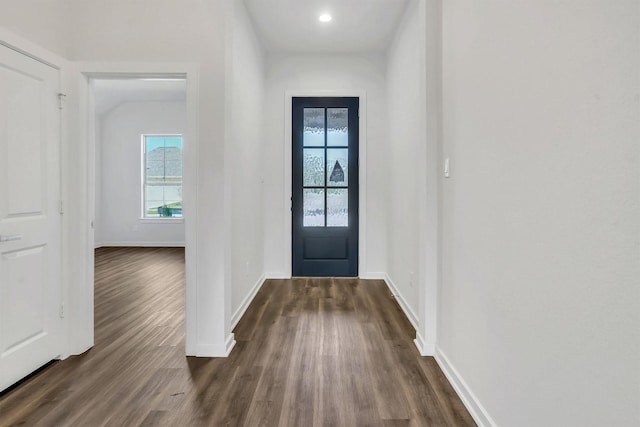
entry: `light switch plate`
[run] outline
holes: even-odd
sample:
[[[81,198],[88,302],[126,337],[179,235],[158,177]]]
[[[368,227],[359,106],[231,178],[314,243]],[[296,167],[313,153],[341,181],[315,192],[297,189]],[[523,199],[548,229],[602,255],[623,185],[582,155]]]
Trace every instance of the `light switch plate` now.
[[[450,176],[450,159],[448,158],[446,158],[444,162],[444,176],[445,178],[449,178]]]

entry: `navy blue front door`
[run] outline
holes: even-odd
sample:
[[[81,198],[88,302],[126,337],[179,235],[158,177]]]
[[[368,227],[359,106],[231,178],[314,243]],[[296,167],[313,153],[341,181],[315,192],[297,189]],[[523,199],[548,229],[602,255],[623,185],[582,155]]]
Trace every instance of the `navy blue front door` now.
[[[358,120],[359,99],[355,97],[294,97],[292,101],[292,172],[292,276],[313,276],[354,277],[358,275]]]

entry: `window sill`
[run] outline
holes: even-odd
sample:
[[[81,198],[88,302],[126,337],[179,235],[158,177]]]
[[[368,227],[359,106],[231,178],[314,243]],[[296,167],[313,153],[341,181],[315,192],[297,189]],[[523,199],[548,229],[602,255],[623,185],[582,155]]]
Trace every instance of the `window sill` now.
[[[140,223],[147,224],[177,224],[182,223],[184,222],[184,218],[176,218],[169,217],[165,218],[141,218],[139,219]]]

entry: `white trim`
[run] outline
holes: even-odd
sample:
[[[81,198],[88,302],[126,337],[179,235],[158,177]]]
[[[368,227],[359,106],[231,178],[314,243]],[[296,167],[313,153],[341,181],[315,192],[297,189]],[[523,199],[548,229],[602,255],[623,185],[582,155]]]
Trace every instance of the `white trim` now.
[[[75,68],[71,69],[67,91],[69,100],[76,99],[76,114],[67,125],[68,153],[68,164],[65,168],[67,176],[67,195],[63,196],[67,204],[75,207],[75,212],[67,217],[73,223],[68,232],[76,235],[77,242],[68,244],[76,246],[77,255],[73,267],[81,280],[75,290],[75,297],[70,294],[69,312],[75,313],[70,323],[71,334],[80,339],[74,339],[71,344],[71,354],[81,354],[87,346],[92,347],[94,343],[94,239],[95,191],[88,190],[95,188],[94,175],[91,174],[95,167],[95,145],[91,144],[95,136],[95,117],[90,117],[89,112],[94,110],[95,104],[92,88],[88,79]]]
[[[234,338],[235,337],[233,333],[229,333],[226,340],[225,341],[225,352],[224,357],[228,357],[231,352],[235,346],[236,342]]]
[[[198,326],[197,321],[198,265],[198,227],[199,221],[197,200],[199,191],[198,185],[199,179],[199,170],[198,166],[200,137],[199,132],[199,69],[197,65],[187,67],[187,95],[186,99],[187,119],[187,144],[183,146],[183,216],[185,211],[189,214],[185,222],[185,247],[186,313],[186,328],[185,351],[188,356],[192,346],[196,343]],[[190,168],[194,170],[184,170],[184,165]]]
[[[101,243],[95,242],[95,248],[106,247],[147,247],[151,248],[156,247],[185,247],[185,242],[99,242]]]
[[[193,355],[197,357],[228,357],[231,352],[235,346],[236,342],[234,338],[234,334],[230,333],[225,341],[224,346],[215,345],[211,344],[201,344],[199,343],[194,346],[194,351]]]
[[[19,54],[27,57],[41,63],[42,64],[54,69],[60,71],[59,67],[48,61],[41,59],[40,57],[30,53],[27,51],[19,48],[15,46],[0,39],[0,45],[5,47]]]
[[[417,332],[418,330],[418,318],[404,298],[400,293],[388,274],[385,274],[384,280],[393,296],[398,302],[405,315],[412,325]]]
[[[359,278],[365,280],[386,280],[387,276],[387,274],[383,272],[369,272],[367,273],[361,274],[360,273]]]
[[[259,291],[266,280],[264,273],[256,282],[249,293],[244,299],[241,304],[238,308],[233,315],[231,319],[231,331],[235,328],[240,320]]]
[[[446,356],[438,346],[435,347],[435,359],[438,364],[474,420],[479,427],[489,427],[497,425],[472,391]]]
[[[358,272],[363,271],[366,264],[366,212],[367,176],[366,172],[367,122],[367,104],[366,91],[362,90],[285,90],[284,105],[284,159],[285,163],[284,174],[284,259],[285,276],[292,277],[292,232],[291,228],[292,220],[291,206],[292,174],[292,97],[359,97],[359,140],[358,144],[359,156],[359,194],[358,257]]]
[[[418,196],[419,221],[418,232],[419,250],[418,254],[420,262],[418,272],[419,282],[418,309],[420,324],[416,337],[416,344],[422,355],[434,355],[437,337],[439,314],[439,291],[441,284],[442,222],[442,103],[441,58],[441,2],[420,0],[418,6],[420,32],[425,37],[420,43],[419,55],[421,76],[418,86],[420,93],[420,99],[417,107],[424,118],[419,130],[425,143],[420,153],[424,167],[419,176],[422,188]]]
[[[269,279],[291,279],[291,275],[284,272],[268,272],[264,274],[266,280]]]
[[[56,53],[18,35],[4,28],[0,27],[0,44],[6,47],[33,59],[46,65],[56,69],[61,70],[68,61]]]
[[[187,83],[186,94],[187,128],[183,135],[185,141],[183,155],[183,203],[185,215],[185,252],[186,302],[185,306],[186,324],[186,346],[185,351],[187,355],[204,354],[212,351],[218,354],[220,349],[214,351],[205,344],[202,351],[198,340],[198,314],[197,310],[198,292],[198,215],[197,206],[198,184],[198,153],[199,79],[199,65],[195,63],[175,62],[77,62],[77,69],[85,81],[95,78],[112,78],[119,79],[136,78],[173,77],[186,79]],[[95,185],[88,191],[86,212],[93,212],[92,202],[95,191]],[[89,118],[90,104],[80,102],[80,117]],[[87,271],[87,285],[93,293],[93,271]],[[95,136],[88,132],[88,147],[95,147]],[[95,175],[95,168],[90,161],[87,178]],[[91,236],[87,249],[95,247],[95,243]],[[93,311],[89,320],[93,321]]]
[[[181,217],[169,217],[161,218],[159,217],[155,218],[156,217],[139,218],[138,220],[140,224],[179,224],[184,223],[184,219],[181,215]]]
[[[418,329],[416,332],[416,338],[414,339],[414,343],[419,352],[420,356],[434,356],[434,352],[429,350],[429,349],[422,335]]]

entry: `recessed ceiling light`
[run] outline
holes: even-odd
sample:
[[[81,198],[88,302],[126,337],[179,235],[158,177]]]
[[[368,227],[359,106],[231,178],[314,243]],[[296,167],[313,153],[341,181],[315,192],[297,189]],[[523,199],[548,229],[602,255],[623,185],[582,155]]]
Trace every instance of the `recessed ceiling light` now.
[[[321,14],[319,17],[319,21],[325,23],[331,21],[332,19],[331,15],[324,13],[326,14]]]

